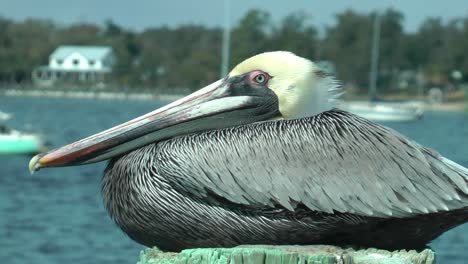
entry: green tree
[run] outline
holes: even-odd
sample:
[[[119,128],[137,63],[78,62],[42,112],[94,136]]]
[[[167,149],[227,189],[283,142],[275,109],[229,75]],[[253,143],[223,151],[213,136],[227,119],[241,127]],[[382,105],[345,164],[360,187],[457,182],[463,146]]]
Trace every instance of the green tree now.
[[[33,68],[39,65],[47,64],[50,53],[60,45],[108,45],[113,47],[118,59],[113,72],[113,84],[108,87],[148,87],[152,89],[183,88],[196,89],[219,78],[221,40],[222,32],[221,28],[209,28],[197,25],[184,25],[173,28],[165,26],[149,28],[141,33],[126,29],[109,19],[103,25],[85,24],[77,24],[66,26],[58,26],[51,21],[34,19],[18,22],[0,17],[0,82],[28,82]],[[372,31],[375,13],[359,13],[351,10],[347,10],[336,15],[336,24],[326,28],[322,39],[318,39],[317,28],[308,23],[308,16],[303,12],[294,12],[284,18],[277,24],[273,24],[269,13],[256,9],[249,11],[233,28],[231,34],[231,67],[252,55],[271,50],[287,50],[310,59],[328,60],[335,63],[339,79],[358,88],[362,92],[367,92],[370,64]],[[466,50],[468,43],[468,16],[457,18],[445,23],[439,18],[427,18],[416,33],[404,33],[402,25],[405,17],[398,11],[389,9],[381,14],[381,22],[379,73],[379,91],[396,87],[396,78],[402,70],[422,70],[431,83],[446,83],[452,81],[450,75],[453,70],[460,70],[464,76],[468,76],[468,54]]]
[[[468,44],[468,18],[464,18],[454,19],[448,23],[447,28],[447,32],[446,36],[447,38],[446,51],[448,54],[448,58],[447,65],[450,72],[454,70],[462,71],[464,76],[468,79],[468,54],[467,50]]]
[[[372,31],[372,17],[369,15],[357,13],[351,10],[347,10],[336,16],[337,22],[335,26],[327,28],[325,38],[322,44],[323,50],[323,59],[331,61],[336,64],[338,78],[344,82],[357,86],[362,91],[367,91],[368,80],[370,64],[371,37]]]
[[[230,58],[231,67],[243,60],[258,53],[264,52],[268,44],[269,38],[268,34],[271,29],[270,15],[266,12],[255,9],[249,11],[241,20],[238,26],[233,28],[231,35],[231,60]]]
[[[0,82],[21,82],[29,80],[32,69],[37,65],[39,65],[46,61],[49,54],[53,48],[52,41],[53,37],[54,25],[50,21],[29,19],[20,23],[16,23],[12,21],[0,19],[0,27],[2,34],[0,34]]]
[[[57,30],[56,37],[55,41],[57,45],[64,45],[62,44],[71,45],[100,45],[104,43],[105,38],[101,35],[102,30],[99,26],[92,24],[76,24],[69,27],[64,28]]]
[[[315,27],[306,24],[307,15],[303,12],[296,12],[284,18],[278,28],[274,29],[272,36],[268,43],[267,50],[285,50],[293,52],[299,55],[313,60],[317,53],[317,31]]]

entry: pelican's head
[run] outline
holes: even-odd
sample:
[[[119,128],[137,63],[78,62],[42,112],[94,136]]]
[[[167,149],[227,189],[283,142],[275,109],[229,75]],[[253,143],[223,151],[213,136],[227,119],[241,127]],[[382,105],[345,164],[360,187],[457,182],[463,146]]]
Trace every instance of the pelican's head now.
[[[278,102],[278,107],[280,118],[290,119],[299,118],[313,115],[328,110],[333,107],[333,103],[339,94],[339,89],[336,81],[321,70],[310,60],[300,57],[290,52],[282,51],[275,51],[258,54],[240,63],[229,73],[228,78],[239,77],[244,78],[251,83],[251,86],[260,86],[274,93]],[[266,83],[259,84],[258,77]]]
[[[100,161],[118,156],[147,144],[186,134],[215,129],[280,118],[291,119],[314,115],[332,108],[331,103],[337,93],[337,87],[336,82],[321,71],[313,62],[289,52],[278,51],[263,53],[252,57],[240,63],[225,77],[193,93],[166,106],[104,131],[47,153],[40,154],[32,158],[29,165],[30,170],[34,171],[44,167],[68,166],[85,164]]]

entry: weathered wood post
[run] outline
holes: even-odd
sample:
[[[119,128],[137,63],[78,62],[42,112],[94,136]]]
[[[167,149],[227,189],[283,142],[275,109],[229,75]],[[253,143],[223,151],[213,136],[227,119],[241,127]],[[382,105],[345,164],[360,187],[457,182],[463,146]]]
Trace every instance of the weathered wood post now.
[[[141,252],[139,264],[204,264],[278,264],[435,264],[435,256],[434,252],[428,249],[421,252],[401,250],[392,252],[383,250],[373,249],[365,249],[361,250],[345,249],[339,247],[322,245],[310,246],[274,246],[259,245],[255,246],[241,246],[233,248],[205,248],[184,250],[179,253],[163,252],[155,248],[145,250]]]

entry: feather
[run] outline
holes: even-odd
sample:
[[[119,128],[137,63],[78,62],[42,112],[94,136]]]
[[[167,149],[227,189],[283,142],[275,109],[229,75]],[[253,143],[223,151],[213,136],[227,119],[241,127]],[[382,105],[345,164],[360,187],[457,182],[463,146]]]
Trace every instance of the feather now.
[[[158,172],[174,185],[199,195],[207,195],[206,189],[235,203],[256,206],[278,206],[294,211],[297,204],[302,204],[315,211],[353,213],[364,216],[405,217],[418,214],[459,209],[468,206],[467,170],[459,165],[442,157],[407,139],[392,130],[340,110],[332,110],[312,117],[293,120],[282,120],[258,123],[216,131],[210,131],[184,137],[184,143],[179,137],[158,144],[161,163],[157,167]],[[176,162],[170,157],[178,157]],[[189,145],[185,142],[198,142]]]

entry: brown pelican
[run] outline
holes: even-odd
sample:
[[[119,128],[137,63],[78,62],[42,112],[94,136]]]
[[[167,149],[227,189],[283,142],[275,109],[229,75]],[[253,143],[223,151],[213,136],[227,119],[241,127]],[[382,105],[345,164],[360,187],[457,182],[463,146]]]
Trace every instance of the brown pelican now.
[[[421,248],[445,231],[468,221],[468,170],[390,129],[332,107],[339,90],[335,81],[321,71],[310,61],[288,52],[269,52],[257,55],[239,64],[225,77],[178,101],[125,123],[53,151],[35,156],[30,163],[31,172],[46,167],[80,165],[110,159],[102,181],[102,191],[106,208],[117,225],[134,240],[148,246],[157,246],[165,251],[196,247],[230,247],[243,244],[314,244],[321,243],[397,249],[402,248]]]

